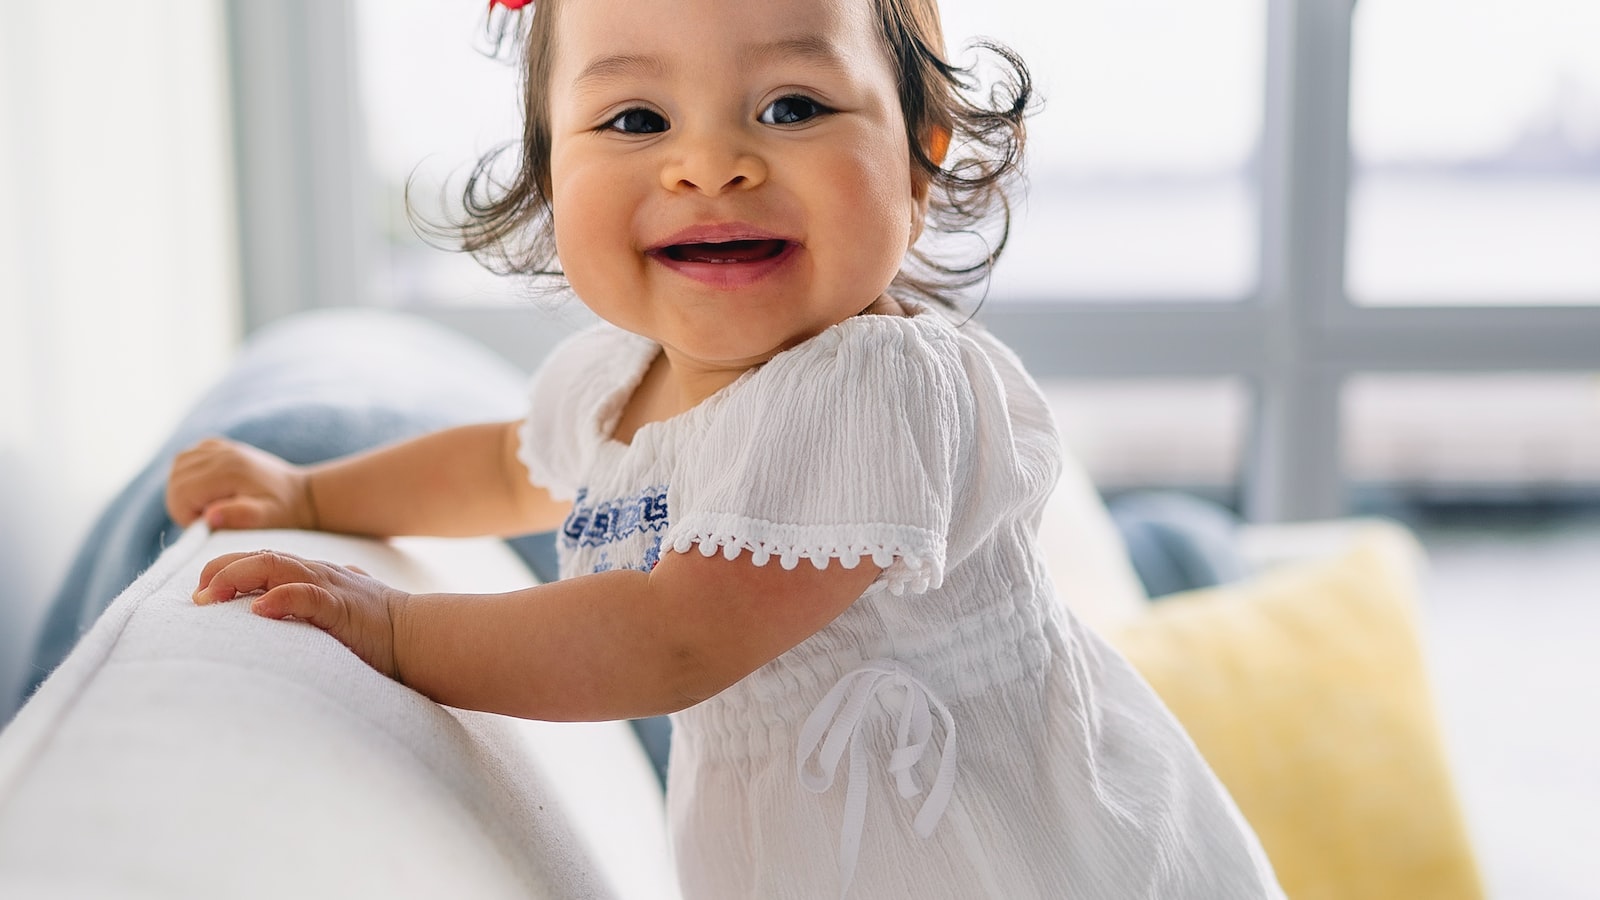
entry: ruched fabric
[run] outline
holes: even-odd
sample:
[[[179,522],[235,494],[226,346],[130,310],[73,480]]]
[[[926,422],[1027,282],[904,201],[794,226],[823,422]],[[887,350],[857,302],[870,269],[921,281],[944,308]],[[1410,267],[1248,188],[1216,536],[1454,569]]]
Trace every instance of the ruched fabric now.
[[[620,567],[648,570],[663,554],[696,552],[780,567],[872,564],[884,570],[862,597],[822,630],[722,693],[677,714],[668,780],[668,812],[683,894],[695,898],[921,897],[926,898],[1252,898],[1281,896],[1258,843],[1181,728],[1124,660],[1059,606],[1033,545],[1039,517],[1059,471],[1059,443],[1043,397],[1009,350],[975,325],[957,328],[932,309],[914,306],[912,316],[856,316],[781,354],[681,415],[641,427],[626,446],[610,438],[625,403],[660,349],[648,340],[602,325],[563,344],[536,376],[520,454],[533,481],[575,501],[558,542],[563,578]]]

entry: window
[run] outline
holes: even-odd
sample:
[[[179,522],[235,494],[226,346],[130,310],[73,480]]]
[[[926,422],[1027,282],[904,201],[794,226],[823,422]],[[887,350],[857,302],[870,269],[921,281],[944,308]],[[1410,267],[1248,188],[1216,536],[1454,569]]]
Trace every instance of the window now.
[[[355,0],[355,24],[366,154],[369,160],[378,246],[372,274],[373,298],[387,306],[468,306],[511,302],[518,297],[515,283],[487,272],[468,255],[433,246],[416,231],[407,204],[426,222],[443,222],[459,205],[459,189],[479,156],[519,136],[520,103],[515,65],[491,56],[482,4],[466,4],[452,0]]]
[[[1365,375],[1352,379],[1343,393],[1346,425],[1343,454],[1350,479],[1377,499],[1401,493],[1413,499],[1448,502],[1492,500],[1547,503],[1590,493],[1600,485],[1600,375],[1593,373],[1483,373],[1463,375]]]
[[[990,297],[998,302],[1053,300],[1240,300],[1256,290],[1258,262],[1258,164],[1264,60],[1264,0],[1222,0],[1201,4],[1171,0],[1106,3],[1076,0],[1042,5],[1028,0],[948,1],[942,4],[948,43],[958,65],[971,61],[962,50],[975,35],[995,38],[1017,50],[1028,64],[1044,106],[1029,122],[1029,193],[1015,220],[1011,242],[992,282]]]
[[[1155,486],[1184,490],[1232,504],[1236,499],[1248,410],[1248,391],[1238,379],[1117,379],[1048,379],[1041,383],[1066,445],[1081,462],[1096,486],[1109,492]],[[1174,434],[1183,436],[1174,450]]]
[[[1600,6],[1588,0],[1528,0],[1462,3],[1445,0],[1388,0],[1358,5],[1353,46],[1351,124],[1353,159],[1348,284],[1353,300],[1369,305],[1472,304],[1553,305],[1600,304],[1600,105]]]

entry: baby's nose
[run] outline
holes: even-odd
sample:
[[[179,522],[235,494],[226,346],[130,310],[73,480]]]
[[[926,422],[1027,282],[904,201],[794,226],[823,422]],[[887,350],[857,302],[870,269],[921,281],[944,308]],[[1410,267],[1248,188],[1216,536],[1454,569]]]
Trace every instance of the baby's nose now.
[[[710,197],[730,191],[747,190],[764,182],[768,174],[766,161],[758,153],[722,138],[709,136],[697,137],[689,136],[679,141],[679,151],[663,167],[661,175],[663,187],[671,191],[697,191]]]

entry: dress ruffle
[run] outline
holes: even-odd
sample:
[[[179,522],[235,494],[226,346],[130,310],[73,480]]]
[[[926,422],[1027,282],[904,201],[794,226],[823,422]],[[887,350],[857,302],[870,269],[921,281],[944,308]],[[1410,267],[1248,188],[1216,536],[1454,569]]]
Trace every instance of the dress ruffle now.
[[[896,595],[918,594],[941,587],[944,576],[944,543],[934,531],[902,525],[872,523],[853,526],[804,526],[771,522],[742,516],[695,513],[672,525],[666,542],[675,552],[688,553],[698,545],[698,551],[709,558],[719,552],[730,561],[747,552],[753,565],[764,566],[775,559],[785,570],[793,570],[804,559],[821,571],[836,559],[845,569],[852,569],[865,560],[885,570],[872,589],[887,590]]]

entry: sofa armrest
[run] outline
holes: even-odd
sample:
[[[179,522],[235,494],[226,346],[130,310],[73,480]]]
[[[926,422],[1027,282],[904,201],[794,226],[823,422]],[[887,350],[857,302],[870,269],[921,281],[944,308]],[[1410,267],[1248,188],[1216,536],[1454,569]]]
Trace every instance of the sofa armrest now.
[[[533,582],[526,568],[500,541],[366,540],[306,532],[208,532],[199,527],[188,532],[121,596],[0,736],[0,895],[44,898],[93,895],[276,897],[291,896],[674,897],[661,794],[645,756],[625,722],[562,726],[444,708],[369,669],[332,638],[308,625],[255,618],[243,602],[196,608],[189,598],[203,563],[219,554],[265,546],[360,567],[406,590],[503,591]]]

